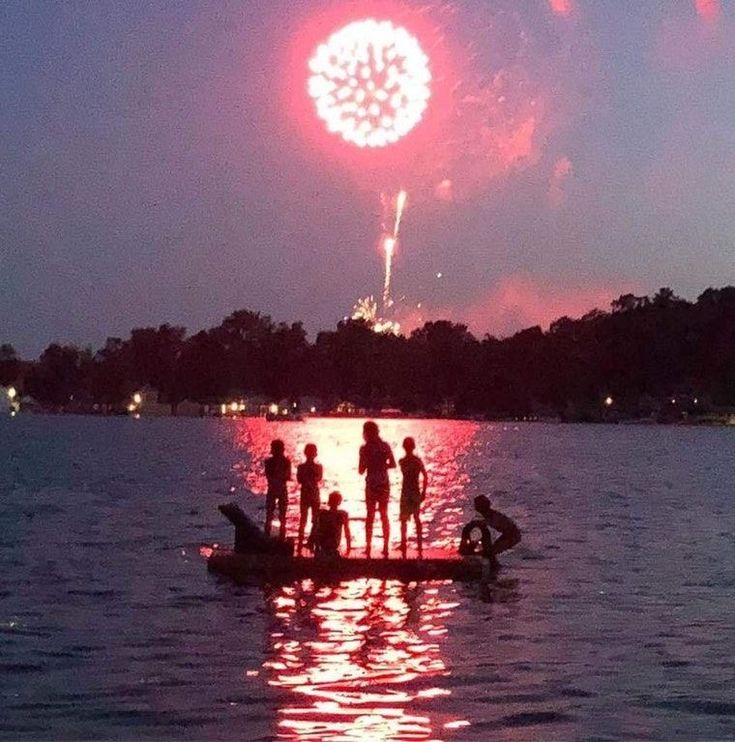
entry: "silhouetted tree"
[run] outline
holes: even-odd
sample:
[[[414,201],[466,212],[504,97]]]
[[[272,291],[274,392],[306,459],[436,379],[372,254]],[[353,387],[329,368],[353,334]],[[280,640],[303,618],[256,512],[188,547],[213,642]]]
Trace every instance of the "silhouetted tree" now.
[[[95,354],[91,368],[90,391],[95,402],[106,406],[111,409],[122,409],[134,390],[134,380],[130,358],[130,350],[129,345],[119,338],[108,338],[104,347]]]
[[[53,408],[62,409],[78,396],[89,388],[90,369],[92,360],[90,351],[83,351],[72,345],[51,344],[41,355],[38,362],[32,367],[26,380],[26,391],[41,403]]]
[[[227,377],[222,372],[224,349],[215,332],[200,331],[185,342],[177,363],[175,387],[178,394],[181,398],[204,404],[220,402],[228,397],[231,392]]]
[[[0,386],[18,385],[21,367],[21,362],[17,355],[13,346],[9,344],[2,344],[0,347]]]
[[[447,321],[427,322],[422,328],[414,331],[410,337],[410,342],[415,350],[415,380],[421,391],[423,405],[428,408],[447,402],[461,402],[465,409],[470,408],[473,403],[466,393],[467,389],[474,387],[478,343],[465,326]]]
[[[164,324],[156,328],[139,328],[132,330],[128,343],[130,364],[133,386],[137,388],[148,386],[157,390],[160,402],[175,405],[183,400],[177,385],[177,364],[183,348],[186,332],[185,328]]]
[[[625,294],[611,302],[611,311],[592,310],[579,319],[561,317],[545,331],[533,326],[504,339],[486,336],[480,343],[464,325],[443,321],[429,322],[406,337],[374,333],[366,322],[346,320],[308,342],[302,323],[274,323],[269,316],[246,310],[234,311],[216,327],[187,338],[183,327],[134,328],[128,340],[110,339],[95,355],[72,346],[51,345],[27,370],[10,345],[0,346],[0,383],[7,385],[24,375],[26,391],[50,408],[63,408],[76,395],[91,395],[106,406],[119,407],[133,391],[145,385],[158,390],[159,399],[175,406],[184,399],[202,403],[218,403],[256,393],[279,399],[314,393],[330,403],[348,401],[373,409],[389,406],[432,412],[454,408],[458,412],[498,417],[555,414],[568,419],[602,419],[604,397],[613,396],[615,415],[659,413],[668,419],[692,408],[695,397],[719,405],[735,405],[735,287],[705,290],[694,304],[679,298],[668,288],[662,288],[652,297]]]

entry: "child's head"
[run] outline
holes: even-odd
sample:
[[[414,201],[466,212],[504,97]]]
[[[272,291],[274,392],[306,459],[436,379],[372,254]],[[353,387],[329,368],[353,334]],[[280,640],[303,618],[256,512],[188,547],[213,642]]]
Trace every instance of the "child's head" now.
[[[305,457],[310,460],[316,459],[317,453],[317,447],[314,443],[310,443],[305,446],[304,453]]]
[[[375,440],[379,437],[379,429],[377,424],[373,421],[366,421],[363,426],[363,436],[365,441],[367,442]]]
[[[328,504],[330,508],[336,509],[342,502],[342,495],[338,491],[334,491],[329,494],[328,500]]]
[[[491,503],[488,497],[484,495],[480,495],[474,498],[474,504],[476,511],[482,514],[488,513],[491,509]]]
[[[416,446],[415,441],[412,437],[406,437],[403,441],[403,447],[407,454],[412,454],[415,450]]]
[[[279,439],[276,439],[271,442],[271,455],[276,456],[283,456],[285,449],[285,445],[283,441]]]

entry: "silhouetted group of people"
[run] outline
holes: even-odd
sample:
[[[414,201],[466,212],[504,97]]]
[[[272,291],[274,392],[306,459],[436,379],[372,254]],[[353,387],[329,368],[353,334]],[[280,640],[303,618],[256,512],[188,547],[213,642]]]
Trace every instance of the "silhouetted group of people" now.
[[[351,537],[348,512],[340,508],[342,496],[337,490],[329,494],[327,510],[321,507],[320,486],[323,479],[323,466],[316,461],[318,453],[316,445],[308,443],[304,450],[305,460],[296,467],[296,478],[300,488],[300,512],[296,555],[301,556],[305,547],[318,556],[338,556],[344,536],[346,556],[351,552]],[[376,511],[381,519],[383,539],[383,558],[389,557],[390,525],[388,514],[390,494],[389,470],[397,467],[391,446],[380,437],[378,425],[373,421],[367,421],[363,427],[364,444],[360,447],[358,471],[365,478],[366,526],[366,558],[371,557],[373,529]],[[520,530],[508,517],[492,509],[487,496],[475,498],[475,507],[481,517],[468,523],[462,534],[460,554],[477,553],[494,560],[495,555],[512,547],[520,541]],[[428,488],[428,475],[422,460],[415,454],[416,444],[412,437],[403,440],[404,456],[399,461],[402,477],[400,504],[401,556],[406,559],[408,522],[412,519],[415,526],[418,556],[423,557],[423,534],[420,512]],[[265,534],[270,539],[277,508],[279,521],[279,539],[285,542],[288,501],[288,483],[292,478],[292,462],[286,455],[283,440],[274,440],[271,444],[271,454],[265,461],[264,467],[267,484]],[[494,544],[487,527],[500,531],[500,537]],[[311,534],[305,542],[306,524],[311,517]]]
[[[297,466],[296,478],[300,488],[300,512],[297,547],[297,554],[301,555],[305,546],[317,555],[333,555],[339,552],[343,535],[346,542],[345,555],[351,551],[351,537],[348,514],[340,508],[342,497],[339,492],[332,492],[328,499],[328,509],[322,509],[319,490],[323,477],[323,466],[316,461],[318,453],[316,445],[309,443],[304,450],[305,461]],[[359,451],[359,473],[365,476],[366,520],[366,557],[371,555],[373,524],[377,512],[381,520],[383,535],[383,556],[387,557],[389,552],[390,530],[388,507],[390,492],[389,470],[397,466],[390,446],[380,438],[379,429],[375,422],[369,421],[363,425],[364,444]],[[402,441],[405,455],[399,462],[403,475],[401,495],[401,553],[406,556],[407,521],[412,518],[416,527],[418,551],[421,557],[423,548],[420,508],[427,491],[428,477],[423,462],[415,454],[415,441],[409,437]],[[270,537],[277,508],[279,520],[279,538],[284,541],[288,499],[288,483],[292,478],[292,463],[286,455],[283,440],[274,440],[271,444],[271,454],[265,461],[264,467],[267,484],[265,534]],[[305,542],[306,524],[311,517],[311,534]]]

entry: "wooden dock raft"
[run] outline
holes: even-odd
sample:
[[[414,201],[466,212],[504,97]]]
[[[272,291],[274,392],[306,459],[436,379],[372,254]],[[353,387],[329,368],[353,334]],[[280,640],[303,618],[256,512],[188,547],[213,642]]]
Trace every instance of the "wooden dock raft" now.
[[[306,579],[329,582],[337,582],[361,578],[371,578],[409,582],[440,580],[470,581],[484,579],[492,575],[489,562],[479,556],[462,557],[448,552],[427,552],[424,558],[346,558],[328,559],[261,554],[237,553],[231,549],[214,546],[203,546],[199,551],[206,560],[210,571],[226,576],[238,583],[285,582]]]

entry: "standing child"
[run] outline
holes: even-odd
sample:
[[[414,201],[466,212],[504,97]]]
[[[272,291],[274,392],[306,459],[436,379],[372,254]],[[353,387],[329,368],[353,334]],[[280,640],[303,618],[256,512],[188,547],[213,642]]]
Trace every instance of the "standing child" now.
[[[388,558],[390,539],[388,509],[390,490],[390,484],[388,469],[395,468],[396,464],[393,453],[389,445],[380,438],[378,425],[373,421],[366,421],[363,426],[363,437],[365,442],[359,452],[359,475],[365,474],[366,522],[366,557],[370,559],[371,551],[374,516],[377,508],[380,515],[383,535],[383,557]]]
[[[285,456],[285,447],[283,441],[276,439],[271,442],[271,456],[265,460],[264,466],[267,483],[265,535],[270,537],[274,513],[277,504],[279,513],[279,538],[285,541],[286,527],[286,517],[288,498],[287,482],[291,480],[292,472],[290,459]]]
[[[422,558],[422,525],[420,519],[420,510],[421,504],[425,498],[428,482],[428,476],[423,463],[421,459],[415,455],[415,440],[411,437],[406,437],[402,443],[406,454],[399,462],[403,476],[400,504],[401,550],[402,557],[406,559],[407,520],[413,516],[417,537],[418,557]],[[423,477],[421,486],[419,486],[419,476]]]
[[[306,460],[297,467],[297,481],[301,485],[300,508],[300,514],[297,555],[301,557],[306,523],[309,512],[311,509],[311,535],[309,539],[309,543],[313,542],[313,537],[316,531],[319,516],[320,504],[319,485],[323,477],[323,467],[315,461],[317,454],[316,444],[310,443],[305,446],[304,453]]]

